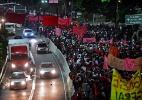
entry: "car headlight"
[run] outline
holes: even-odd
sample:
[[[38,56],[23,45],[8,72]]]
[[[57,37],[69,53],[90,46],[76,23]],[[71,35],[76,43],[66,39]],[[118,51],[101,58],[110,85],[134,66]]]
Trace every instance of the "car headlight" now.
[[[24,81],[21,82],[22,86],[23,85],[27,83]]]
[[[41,69],[40,74],[44,74],[44,71],[42,70]]]
[[[28,67],[28,62],[23,66]]]
[[[12,63],[11,67],[12,65],[12,68],[14,68],[16,67],[16,65]]]
[[[31,68],[30,70],[32,73],[33,69],[33,68]]]
[[[57,72],[54,70],[52,70],[51,73],[54,74]]]
[[[32,32],[31,36],[35,35],[33,34]]]
[[[14,82],[9,83],[12,85],[14,85]]]

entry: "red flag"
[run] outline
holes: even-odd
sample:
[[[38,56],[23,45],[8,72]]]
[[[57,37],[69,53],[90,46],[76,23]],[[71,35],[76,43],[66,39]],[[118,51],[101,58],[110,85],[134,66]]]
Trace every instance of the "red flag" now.
[[[43,25],[48,26],[57,26],[58,24],[58,17],[56,16],[45,16],[41,17],[43,18],[43,23],[42,21]]]
[[[57,36],[61,36],[62,35],[61,30],[60,28],[55,28],[55,33]]]
[[[79,38],[82,38],[84,33],[85,35],[87,33],[87,29],[86,25],[82,25],[84,26],[73,26],[73,32],[74,34],[78,34]]]
[[[24,24],[25,20],[25,14],[21,14],[11,13],[7,13],[5,19],[6,17],[6,22],[15,23]]]
[[[133,71],[134,69],[134,59],[125,58],[124,61],[124,67],[128,70],[129,70]]]
[[[62,18],[58,18],[58,24],[61,25],[66,25],[67,28],[71,23],[71,18],[64,18],[66,19]]]
[[[107,58],[105,54],[104,56],[104,60],[103,69],[109,70],[107,62]]]
[[[111,45],[109,47],[109,53],[116,57],[119,55],[120,51],[121,50],[117,49],[119,48]]]

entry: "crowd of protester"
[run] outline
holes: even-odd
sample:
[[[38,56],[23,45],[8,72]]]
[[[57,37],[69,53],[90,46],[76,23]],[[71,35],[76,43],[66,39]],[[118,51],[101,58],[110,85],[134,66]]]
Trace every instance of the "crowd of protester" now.
[[[87,28],[87,33],[84,34],[82,38],[78,38],[78,34],[73,34],[73,27],[78,23],[72,23],[68,28],[64,26],[63,25],[59,26],[62,30],[62,35],[58,37],[55,33],[55,27],[43,27],[39,25],[42,23],[36,22],[30,22],[26,21],[25,26],[37,31],[36,32],[37,34],[42,35],[51,39],[52,41],[63,54],[67,61],[69,66],[70,71],[69,76],[73,83],[73,84],[75,91],[71,98],[71,100],[110,100],[111,89],[111,85],[112,71],[113,70],[112,66],[107,66],[110,68],[108,69],[103,69],[104,61],[104,56],[108,56],[109,52],[109,48],[111,44],[112,45],[118,47],[120,51],[119,55],[116,57],[122,59],[126,58],[130,58],[135,59],[139,57],[142,57],[142,46],[141,41],[137,41],[134,37],[134,39],[131,38],[133,34],[136,31],[132,28],[134,27],[127,26],[123,26],[121,25],[117,27],[113,24],[107,24],[103,23],[95,24],[94,25],[89,23],[85,21],[80,22],[79,25],[83,25],[86,24]],[[122,76],[123,78],[127,80],[131,79],[131,78],[135,72],[129,71],[125,71],[117,70]],[[96,42],[88,43],[83,43],[83,38],[92,38],[93,36],[96,40]],[[110,45],[110,42],[101,42],[110,40],[113,39],[113,41]],[[3,7],[2,9],[1,7],[0,11],[4,11]]]
[[[142,52],[141,42],[134,39],[130,39],[134,31],[130,28],[126,26],[120,26],[116,28],[114,25],[110,25],[104,24],[94,25],[87,23],[86,22],[87,28],[87,33],[83,35],[83,37],[78,39],[78,35],[72,33],[72,26],[76,24],[72,23],[68,28],[59,26],[62,30],[62,35],[58,37],[55,33],[55,27],[45,27],[41,29],[38,29],[38,33],[39,35],[43,35],[51,39],[58,48],[62,52],[66,59],[68,63],[70,70],[69,76],[73,82],[74,87],[75,91],[71,99],[74,100],[110,100],[111,84],[112,73],[113,67],[112,69],[109,65],[109,70],[103,69],[104,59],[104,55],[108,56],[110,43],[103,43],[102,40],[109,40],[113,38],[113,42],[111,45],[118,47],[120,51],[119,55],[117,57],[121,59],[128,58],[132,58],[134,59],[142,56]],[[122,76],[124,78],[128,80],[130,79],[135,72],[122,71],[118,70],[118,71]],[[96,42],[92,43],[83,43],[83,38],[87,38],[94,37],[96,38]],[[126,42],[127,40],[127,43],[123,43]]]

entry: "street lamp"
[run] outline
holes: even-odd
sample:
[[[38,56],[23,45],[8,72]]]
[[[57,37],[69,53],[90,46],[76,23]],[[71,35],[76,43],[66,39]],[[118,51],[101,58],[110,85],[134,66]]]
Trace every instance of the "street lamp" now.
[[[41,0],[41,3],[47,3],[47,0]]]
[[[1,18],[1,29],[4,29],[5,27],[5,20],[2,16]]]
[[[5,21],[5,19],[3,18],[1,20],[3,24]]]
[[[116,20],[115,18],[116,24],[116,28],[118,24],[119,12],[119,3],[121,3],[121,0],[117,0],[116,7],[117,7],[116,10]]]

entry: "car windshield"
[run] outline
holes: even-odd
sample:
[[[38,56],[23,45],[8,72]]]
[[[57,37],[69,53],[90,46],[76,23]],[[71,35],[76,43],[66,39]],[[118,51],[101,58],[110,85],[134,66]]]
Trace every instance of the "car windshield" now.
[[[44,43],[42,44],[38,44],[38,47],[46,47],[48,46]]]
[[[32,30],[25,30],[25,32],[32,32]]]
[[[12,74],[11,78],[14,79],[21,79],[25,78],[25,75],[23,74]]]
[[[41,68],[53,68],[53,65],[51,64],[43,64],[42,63]]]
[[[14,25],[5,25],[5,28],[14,28]]]
[[[27,54],[22,54],[24,55],[11,55],[11,60],[19,60],[28,59]]]

